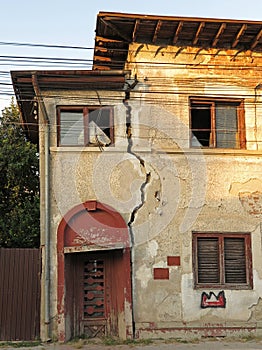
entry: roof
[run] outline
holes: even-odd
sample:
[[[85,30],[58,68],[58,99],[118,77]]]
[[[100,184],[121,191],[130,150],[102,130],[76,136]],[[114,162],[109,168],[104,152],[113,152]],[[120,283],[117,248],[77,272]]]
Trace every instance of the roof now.
[[[249,50],[262,52],[262,21],[253,21],[184,17],[157,16],[151,15],[128,14],[111,12],[101,12],[97,15],[96,32],[93,65],[93,70],[60,70],[38,71],[12,71],[11,75],[14,89],[27,135],[34,143],[38,141],[38,123],[35,117],[37,112],[36,91],[33,77],[36,76],[38,91],[57,90],[108,90],[123,90],[127,72],[124,68],[127,61],[129,44],[133,43],[150,44],[161,46],[173,45],[183,47],[190,46],[202,48],[233,49],[241,51]]]
[[[262,21],[256,21],[240,20],[185,17],[157,16],[151,15],[129,14],[110,12],[100,12],[97,16],[95,44],[93,66],[94,69],[123,69],[127,58],[129,43],[138,43],[151,44],[160,46],[175,45],[181,47],[191,46],[201,48],[233,49],[241,51],[251,50],[253,51],[262,52]]]
[[[37,99],[34,97],[39,97],[36,89],[42,92],[47,91],[78,90],[110,90],[119,91],[123,90],[126,79],[125,78],[129,71],[122,71],[77,70],[50,70],[46,71],[11,71],[11,77],[17,101],[20,109],[22,122],[27,135],[32,142],[38,142],[38,122],[36,117],[37,111]]]

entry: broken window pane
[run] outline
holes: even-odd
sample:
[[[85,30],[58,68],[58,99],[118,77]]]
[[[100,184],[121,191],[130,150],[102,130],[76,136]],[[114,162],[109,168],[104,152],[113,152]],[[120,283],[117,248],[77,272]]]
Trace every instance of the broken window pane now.
[[[245,137],[243,128],[244,120],[243,109],[240,108],[241,101],[237,102],[232,101],[208,100],[193,98],[195,99],[191,99],[191,147],[204,147],[227,148],[231,148],[236,149],[245,147]],[[240,119],[242,123],[242,131],[239,124],[239,123]]]
[[[196,138],[194,145],[196,146],[200,144],[201,146],[208,147],[210,146],[211,124],[211,105],[205,104],[200,104],[198,105],[192,105],[191,112],[191,127],[193,135]],[[199,144],[196,143],[196,139],[199,142]]]
[[[108,145],[111,143],[110,136],[110,110],[108,109],[107,109],[102,108],[91,111],[89,115],[89,142],[93,144]]]
[[[113,141],[113,117],[112,108],[70,107],[58,107],[58,144],[64,146],[78,146],[76,145],[85,146],[109,146]]]

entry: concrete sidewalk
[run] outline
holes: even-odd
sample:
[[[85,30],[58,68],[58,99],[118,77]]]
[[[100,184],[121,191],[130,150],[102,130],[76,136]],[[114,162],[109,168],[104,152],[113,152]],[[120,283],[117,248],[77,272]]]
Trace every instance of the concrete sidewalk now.
[[[94,350],[160,350],[213,350],[219,350],[223,349],[232,350],[255,350],[262,349],[262,340],[258,341],[241,342],[231,341],[202,341],[198,343],[177,343],[179,342],[165,343],[164,341],[160,342],[153,342],[147,345],[143,344],[114,345],[90,344],[82,344],[84,345],[78,343],[74,344],[65,344],[61,345],[55,344],[51,344],[47,346],[40,346],[37,350],[69,350],[73,349]]]

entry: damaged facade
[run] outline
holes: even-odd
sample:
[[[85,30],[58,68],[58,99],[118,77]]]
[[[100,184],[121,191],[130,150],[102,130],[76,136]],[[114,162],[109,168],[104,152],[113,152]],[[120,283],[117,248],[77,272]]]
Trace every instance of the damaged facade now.
[[[262,22],[149,16],[114,13],[98,13],[93,71],[64,71],[12,72],[13,84],[27,132],[32,139],[39,142],[41,182],[41,240],[43,256],[41,318],[41,334],[43,340],[53,338],[62,341],[85,334],[90,337],[110,335],[128,338],[222,336],[233,335],[262,334],[262,228],[262,166],[261,162],[262,142],[262,74]]]

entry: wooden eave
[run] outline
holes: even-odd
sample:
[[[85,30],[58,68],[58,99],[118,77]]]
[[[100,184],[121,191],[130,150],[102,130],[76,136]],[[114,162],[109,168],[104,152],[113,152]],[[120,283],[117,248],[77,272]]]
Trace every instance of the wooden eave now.
[[[257,52],[262,52],[262,21],[256,21],[208,18],[188,17],[179,17],[131,14],[108,12],[100,12],[97,16],[95,45],[94,52],[93,69],[123,69],[127,60],[129,43],[139,43],[156,45],[160,46],[175,45],[181,47],[196,47],[205,49],[212,48],[243,51],[251,50]]]
[[[129,76],[129,71],[103,71],[98,70],[94,71],[90,70],[59,70],[51,71],[12,71],[11,76],[14,90],[20,111],[23,127],[29,139],[33,142],[38,143],[38,121],[37,117],[38,111],[38,97],[36,94],[33,81],[34,77],[36,78],[39,89],[41,92],[52,91],[53,94],[63,91],[77,91],[100,90],[120,91],[124,90],[124,86],[126,81],[126,76]]]

